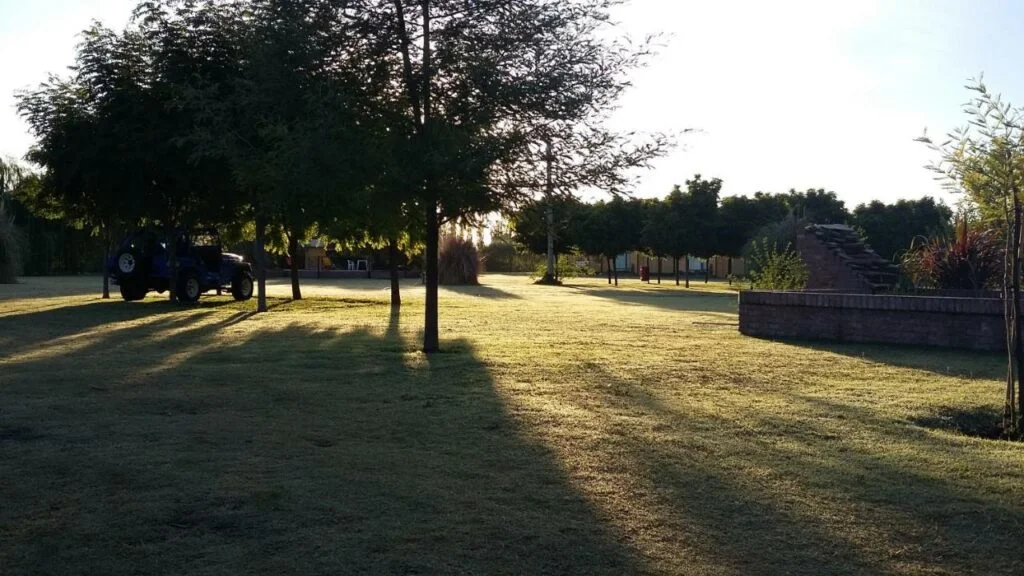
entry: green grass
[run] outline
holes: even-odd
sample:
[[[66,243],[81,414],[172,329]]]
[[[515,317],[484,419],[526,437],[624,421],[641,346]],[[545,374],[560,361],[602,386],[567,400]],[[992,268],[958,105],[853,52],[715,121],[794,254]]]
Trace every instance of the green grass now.
[[[959,413],[990,415],[1000,407],[1002,359],[998,356],[905,348],[769,342],[738,334],[735,296],[725,285],[694,283],[691,291],[622,279],[619,289],[589,278],[564,287],[534,287],[526,277],[488,275],[482,287],[441,291],[442,353],[428,357],[417,351],[422,321],[422,287],[406,283],[403,315],[389,316],[385,282],[306,282],[307,301],[289,303],[285,283],[273,283],[271,312],[254,316],[253,305],[210,296],[194,309],[173,307],[154,296],[140,303],[100,300],[92,294],[98,279],[29,279],[17,287],[0,286],[0,573],[6,574],[916,574],[1024,574],[1024,445],[977,438],[927,426]]]

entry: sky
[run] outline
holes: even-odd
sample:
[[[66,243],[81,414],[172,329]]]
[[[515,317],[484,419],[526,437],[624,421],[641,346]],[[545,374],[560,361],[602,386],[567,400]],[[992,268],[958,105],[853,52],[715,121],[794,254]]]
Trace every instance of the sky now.
[[[681,132],[696,129],[678,138],[679,146],[639,175],[636,196],[662,196],[695,174],[723,179],[723,196],[821,187],[835,192],[851,206],[875,199],[886,201],[930,195],[955,203],[924,167],[933,154],[914,140],[926,129],[940,135],[965,122],[959,106],[968,98],[965,81],[982,73],[989,87],[1024,106],[1024,77],[1015,58],[1024,52],[1024,2],[1012,0],[635,0],[613,14],[622,33],[638,39],[650,33],[662,33],[660,52],[632,76],[633,85],[612,118],[612,126],[624,130]],[[124,27],[137,0],[0,0],[0,156],[22,157],[33,141],[15,109],[14,91],[38,85],[51,74],[64,74],[73,60],[79,32],[95,19],[115,28]]]

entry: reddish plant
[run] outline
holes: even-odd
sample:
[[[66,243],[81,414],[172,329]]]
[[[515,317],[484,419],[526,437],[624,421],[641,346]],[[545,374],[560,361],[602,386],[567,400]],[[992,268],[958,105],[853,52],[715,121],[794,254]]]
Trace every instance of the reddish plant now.
[[[901,266],[917,286],[948,289],[979,290],[998,286],[1003,266],[1002,243],[997,234],[990,230],[969,229],[966,220],[962,219],[957,223],[953,238],[936,237],[919,244],[915,241],[902,259]]]

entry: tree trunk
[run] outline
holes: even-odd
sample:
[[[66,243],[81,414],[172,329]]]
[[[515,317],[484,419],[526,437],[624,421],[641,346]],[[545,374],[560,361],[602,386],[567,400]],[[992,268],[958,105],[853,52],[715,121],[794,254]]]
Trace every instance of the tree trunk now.
[[[299,277],[298,256],[298,236],[293,231],[289,236],[290,271],[292,294],[292,300],[302,300]]]
[[[166,233],[167,239],[168,260],[170,271],[169,278],[168,295],[169,301],[173,303],[177,301],[177,293],[176,295],[178,276],[177,247],[178,243],[177,236],[172,226],[168,225]]]
[[[684,256],[684,265],[685,283],[685,287],[689,289],[689,278],[690,274],[689,263],[689,256],[688,254]]]
[[[705,262],[705,284],[709,284],[710,270],[710,259],[706,257]]]
[[[546,139],[545,159],[546,165],[546,178],[545,195],[547,202],[546,210],[547,244],[547,258],[546,271],[544,281],[551,282],[555,281],[555,273],[556,261],[554,245],[555,241],[554,234],[553,186],[553,162],[552,145],[550,139]]]
[[[729,286],[733,285],[732,284],[732,257],[727,257],[727,277]]]
[[[608,283],[610,286],[612,283],[612,266],[613,268],[612,259],[610,258],[606,258],[607,265],[607,269]]]
[[[257,300],[257,312],[265,312],[268,310],[266,297],[266,281],[265,234],[265,222],[263,216],[257,213],[255,224],[254,257],[256,266],[257,286],[258,297]]]
[[[648,255],[646,260],[647,274],[647,283],[650,284],[650,273],[651,269],[650,264],[651,259]]]
[[[613,270],[614,278],[614,284],[617,288],[618,284],[618,273],[617,266],[614,266],[614,272]]]
[[[1019,403],[1012,424],[1012,429],[1019,438],[1024,434],[1024,390],[1019,389],[1022,376],[1024,372],[1024,340],[1021,336],[1021,270],[1022,208],[1018,192],[1014,189],[1013,200],[1014,213],[1013,218],[1013,235],[1014,243],[1013,258],[1012,299],[1011,303],[1013,315],[1013,346],[1014,374],[1018,389],[1014,391],[1014,381],[1010,383],[1011,406],[1014,393]]]
[[[439,348],[438,319],[438,255],[439,233],[439,221],[436,201],[429,201],[426,207],[426,216],[425,275],[426,290],[423,350],[426,353],[438,352]]]
[[[677,256],[674,260],[674,267],[675,281],[676,287],[680,285],[679,259]]]
[[[397,241],[393,238],[389,240],[388,250],[389,258],[390,280],[391,309],[392,313],[398,312],[401,307],[401,301],[398,262],[398,248]]]
[[[658,256],[658,270],[657,274],[658,278],[658,282],[656,282],[660,285],[661,284],[662,276],[662,268],[663,258],[660,256]]]
[[[110,276],[109,272],[108,263],[110,256],[112,242],[109,227],[105,227],[103,232],[104,236],[103,274],[102,299],[110,299],[110,292],[109,288],[110,284],[109,280]]]

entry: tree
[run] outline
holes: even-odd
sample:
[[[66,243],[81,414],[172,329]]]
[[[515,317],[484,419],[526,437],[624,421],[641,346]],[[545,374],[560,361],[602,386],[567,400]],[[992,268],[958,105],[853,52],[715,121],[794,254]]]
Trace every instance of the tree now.
[[[836,193],[831,191],[827,192],[823,189],[809,189],[805,192],[801,192],[791,189],[786,196],[787,203],[790,210],[797,218],[816,224],[844,223],[850,218],[844,202],[837,197]]]
[[[585,254],[602,258],[607,265],[608,284],[612,284],[613,270],[613,258],[620,253],[618,242],[610,232],[612,228],[612,220],[608,203],[602,200],[591,204],[581,204],[576,212],[576,216],[571,222],[571,235],[575,239],[577,247]]]
[[[539,141],[532,155],[524,158],[508,171],[512,179],[511,185],[522,187],[535,196],[539,194],[544,208],[547,266],[545,274],[538,283],[556,283],[554,266],[558,255],[563,252],[557,249],[559,219],[557,208],[560,199],[571,199],[580,188],[595,188],[617,195],[627,192],[632,182],[628,175],[629,170],[647,166],[652,158],[662,155],[671,145],[670,139],[658,133],[639,145],[630,144],[637,135],[616,133],[601,127],[608,110],[596,109],[594,117],[567,123],[546,117],[540,119],[541,125],[531,131]],[[642,53],[616,62],[617,67],[606,67],[603,71],[605,79],[594,84],[594,90],[602,90],[607,93],[590,95],[596,100],[611,101],[629,84],[621,76],[623,71],[636,66]]]
[[[619,197],[615,197],[609,202],[605,204],[603,213],[606,239],[604,243],[605,255],[609,263],[609,268],[614,276],[614,284],[618,286],[618,269],[614,265],[614,261],[617,256],[624,253],[643,250],[644,246],[642,232],[646,214],[644,202],[640,199]]]
[[[177,226],[188,226],[213,214],[208,210],[219,203],[224,213],[232,208],[212,200],[220,172],[208,163],[193,162],[180,140],[192,121],[174,106],[173,79],[187,67],[187,52],[163,52],[153,37],[133,28],[119,34],[96,24],[84,32],[70,79],[51,78],[35,90],[19,93],[19,110],[38,139],[28,157],[46,170],[42,179],[42,194],[61,211],[63,218],[104,235],[106,248],[110,249],[113,231],[146,221],[164,225],[170,237]],[[170,298],[175,298],[176,252],[171,250]],[[108,296],[108,281],[104,276],[104,297]]]
[[[731,275],[731,258],[742,257],[745,247],[759,229],[771,223],[781,221],[789,212],[785,197],[781,195],[773,195],[757,192],[753,197],[737,196],[723,198],[720,205],[718,216],[717,250],[721,255],[729,257],[729,272]]]
[[[671,256],[673,260],[673,272],[675,276],[676,286],[680,284],[679,260],[688,255],[692,247],[693,235],[692,230],[693,226],[688,198],[677,184],[667,197],[647,210],[647,218],[643,225],[641,234],[644,244],[654,254]],[[685,282],[688,288],[688,277]]]
[[[583,0],[569,4],[544,0],[486,0],[470,3],[461,0],[373,1],[369,19],[377,18],[380,25],[366,28],[394,35],[383,61],[394,63],[394,80],[401,88],[414,138],[409,164],[418,171],[413,195],[422,210],[425,233],[426,296],[423,351],[438,351],[437,248],[441,223],[463,219],[513,204],[529,195],[529,187],[517,185],[517,168],[528,158],[536,158],[534,128],[552,117],[568,126],[613,106],[619,91],[597,90],[610,68],[635,51],[604,34],[611,0]]]
[[[937,203],[930,196],[917,200],[900,200],[893,204],[886,204],[877,200],[866,204],[860,204],[854,209],[851,220],[853,225],[861,229],[870,245],[878,254],[891,261],[896,260],[902,252],[908,250],[915,238],[927,238],[947,235],[950,231],[953,211],[941,201]]]
[[[953,130],[942,144],[934,142],[926,134],[919,140],[929,145],[939,158],[930,168],[938,173],[952,190],[964,193],[994,225],[1001,226],[1005,243],[1002,287],[1007,348],[1007,369],[1003,424],[1004,433],[1011,437],[1024,438],[1024,392],[1020,380],[1024,372],[1024,344],[1021,333],[1021,288],[1022,218],[1024,211],[1021,197],[1024,192],[1024,109],[1017,108],[991,93],[983,81],[977,80],[967,86],[975,95],[965,108],[968,118],[968,127]]]
[[[709,279],[709,272],[708,260],[718,252],[717,233],[720,227],[718,220],[718,199],[722,184],[721,179],[704,180],[698,173],[693,179],[687,181],[687,192],[685,196],[685,206],[684,216],[688,223],[687,230],[690,236],[690,252],[694,255],[705,260],[705,284]],[[687,259],[687,286],[689,273]]]
[[[571,196],[554,196],[525,204],[516,211],[509,215],[509,222],[512,232],[513,241],[522,245],[535,254],[547,254],[550,250],[555,256],[567,253],[574,247],[574,240],[571,235],[571,221],[577,209],[578,202]],[[542,278],[538,283],[549,283],[557,280],[556,274],[549,278]]]
[[[0,158],[0,284],[16,283],[19,270],[21,248],[18,232],[14,225],[13,218],[8,214],[7,205],[12,196],[12,192],[22,178],[22,170],[16,163]]]
[[[183,76],[170,78],[180,109],[195,118],[184,140],[194,147],[194,160],[222,162],[231,178],[225,185],[226,196],[234,200],[255,225],[254,246],[258,284],[258,310],[265,311],[265,246],[268,226],[280,227],[287,237],[292,260],[292,296],[300,299],[296,257],[298,244],[329,208],[340,211],[353,191],[363,189],[362,150],[367,146],[359,123],[368,109],[365,91],[377,86],[365,73],[374,65],[357,42],[349,42],[352,20],[338,3],[327,0],[250,0],[238,3],[202,2],[181,3],[165,0],[145,3],[140,9],[145,34],[161,47],[160,55],[188,65]]]

